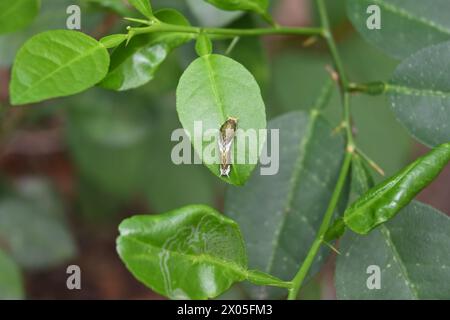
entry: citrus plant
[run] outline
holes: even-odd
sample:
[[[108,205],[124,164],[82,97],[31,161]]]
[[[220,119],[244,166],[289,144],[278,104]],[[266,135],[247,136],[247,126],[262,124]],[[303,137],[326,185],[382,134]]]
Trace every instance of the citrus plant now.
[[[188,135],[194,135],[194,123],[201,120],[205,129],[219,129],[231,115],[241,129],[279,129],[280,152],[278,173],[270,176],[259,175],[262,164],[233,164],[229,175],[221,175],[216,165],[204,164],[222,183],[228,184],[223,214],[206,205],[192,204],[157,215],[139,215],[126,219],[120,224],[116,250],[130,272],[141,282],[166,297],[200,299],[215,298],[228,290],[233,284],[246,281],[245,289],[251,298],[297,298],[302,287],[320,268],[332,251],[338,252],[335,274],[337,297],[343,299],[375,299],[388,298],[421,299],[450,298],[450,219],[438,210],[414,200],[415,196],[435,179],[450,160],[450,25],[446,15],[450,8],[448,0],[435,0],[432,6],[420,0],[346,0],[347,15],[364,39],[388,55],[401,60],[391,78],[359,83],[350,78],[331,30],[328,8],[324,0],[315,0],[319,21],[317,27],[287,27],[278,25],[271,16],[269,0],[205,0],[212,6],[239,14],[243,12],[260,17],[260,27],[231,28],[194,26],[179,12],[171,8],[154,10],[149,0],[128,0],[141,16],[123,17],[131,24],[124,33],[110,35],[97,40],[81,32],[66,30],[45,31],[27,40],[15,57],[10,86],[10,98],[13,105],[31,104],[53,98],[76,94],[95,86],[118,91],[135,89],[162,75],[156,72],[174,49],[195,41],[196,59],[190,63],[179,80],[176,95],[176,106],[179,120]],[[316,97],[307,108],[283,114],[266,122],[265,102],[257,80],[246,67],[229,56],[234,47],[240,45],[239,38],[286,35],[323,43],[328,48],[331,67]],[[392,176],[377,184],[372,177],[372,169],[382,174],[381,168],[367,157],[356,142],[352,114],[354,101],[361,95],[386,96],[397,119],[411,135],[432,150]],[[39,0],[21,0],[12,10],[20,10],[22,18],[0,26],[0,32],[8,32],[27,24],[39,10]],[[339,127],[333,128],[324,116],[335,88],[339,91],[342,110]],[[380,9],[381,28],[367,28],[368,8],[374,4]],[[378,266],[382,285],[375,290],[367,285],[369,266]],[[231,42],[225,54],[214,53],[216,40]],[[113,7],[122,14],[130,13],[130,9],[118,1]],[[258,145],[269,144],[260,138]],[[192,143],[196,152],[200,145]],[[296,83],[300,88],[308,83]]]

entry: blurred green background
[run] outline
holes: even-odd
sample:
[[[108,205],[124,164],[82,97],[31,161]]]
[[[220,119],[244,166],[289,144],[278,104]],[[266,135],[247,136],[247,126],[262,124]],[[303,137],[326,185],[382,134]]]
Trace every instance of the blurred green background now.
[[[176,166],[170,160],[171,150],[175,143],[170,141],[171,132],[180,126],[175,109],[175,89],[181,73],[196,56],[192,43],[175,50],[159,69],[153,81],[138,89],[119,93],[96,88],[75,96],[24,107],[11,107],[8,103],[8,85],[10,68],[17,50],[24,41],[34,34],[47,30],[66,28],[66,8],[75,2],[82,7],[82,31],[97,38],[123,30],[126,26],[118,13],[131,14],[120,0],[43,0],[41,12],[31,26],[19,32],[0,36],[0,102],[1,106],[0,145],[0,298],[96,298],[107,299],[160,298],[138,282],[128,273],[114,251],[118,224],[124,217],[140,213],[160,213],[190,203],[205,203],[222,210],[225,186],[202,165]],[[309,108],[329,75],[325,67],[332,65],[324,44],[320,41],[304,48],[305,38],[284,37],[242,38],[230,55],[249,69],[255,76],[262,89],[269,118],[291,110]],[[357,140],[361,148],[385,170],[387,175],[392,174],[425,149],[412,142],[401,125],[396,122],[384,97],[370,97],[358,95],[352,98],[353,112]],[[397,63],[363,41],[352,28],[345,15],[344,0],[328,0],[333,28],[347,70],[352,81],[388,80]],[[252,27],[263,22],[248,14],[222,12],[198,0],[152,0],[154,8],[170,7],[178,9],[195,25]],[[300,26],[317,24],[317,10],[311,1],[273,0],[272,10],[276,20],[283,24]],[[331,261],[320,275],[306,286],[302,294],[304,298],[334,298]],[[80,265],[82,272],[82,290],[69,291],[66,287],[66,267],[72,264]],[[339,96],[335,91],[326,112],[330,121],[337,127],[341,110]],[[448,200],[430,191],[421,199],[446,212],[450,209]],[[237,286],[223,298],[246,298]],[[224,53],[230,42],[215,42],[215,52]],[[448,172],[434,184],[449,183]]]

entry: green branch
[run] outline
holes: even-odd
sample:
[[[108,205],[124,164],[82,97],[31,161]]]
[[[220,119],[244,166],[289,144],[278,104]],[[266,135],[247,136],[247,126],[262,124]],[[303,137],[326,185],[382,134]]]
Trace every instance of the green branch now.
[[[320,18],[323,31],[323,35],[327,42],[337,72],[339,77],[339,82],[342,96],[343,110],[343,122],[346,133],[346,145],[345,156],[341,167],[339,176],[326,211],[314,241],[297,273],[292,281],[292,288],[289,290],[288,299],[293,300],[297,298],[299,291],[324,240],[327,231],[331,223],[332,218],[337,206],[349,172],[351,165],[353,153],[355,152],[355,145],[351,125],[350,96],[348,89],[349,85],[342,61],[339,55],[336,44],[332,35],[328,18],[328,14],[323,0],[317,0]]]
[[[157,22],[152,25],[144,27],[128,27],[129,32],[134,35],[147,33],[160,32],[173,32],[197,34],[202,33],[212,35],[217,35],[234,37],[239,36],[250,36],[273,35],[306,35],[310,36],[319,35],[323,35],[323,28],[308,28],[286,27],[263,28],[245,29],[236,29],[214,28],[203,28],[192,26],[183,26],[168,24],[160,22]]]
[[[288,300],[295,300],[306,276],[324,240],[325,234],[328,229],[335,210],[340,198],[341,193],[345,183],[350,167],[352,156],[352,152],[347,151],[341,169],[338,180],[322,222],[316,237],[302,265],[292,281],[292,287],[289,291]]]

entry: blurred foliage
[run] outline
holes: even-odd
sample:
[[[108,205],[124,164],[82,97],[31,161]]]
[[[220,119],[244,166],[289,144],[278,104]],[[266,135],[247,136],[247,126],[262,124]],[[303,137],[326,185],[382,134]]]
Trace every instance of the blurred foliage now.
[[[19,181],[14,191],[0,198],[0,237],[7,251],[20,266],[26,269],[41,269],[55,266],[72,258],[76,253],[75,243],[66,224],[63,205],[48,181],[34,178],[30,178]]]

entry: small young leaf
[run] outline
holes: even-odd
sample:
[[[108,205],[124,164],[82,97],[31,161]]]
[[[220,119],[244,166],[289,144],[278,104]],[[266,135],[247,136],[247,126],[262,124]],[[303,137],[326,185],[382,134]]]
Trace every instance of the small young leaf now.
[[[2,251],[0,249],[0,300],[19,299],[24,298],[24,292],[22,276],[18,266],[15,262]]]
[[[299,264],[304,260],[317,232],[339,174],[339,170],[344,154],[344,141],[341,134],[332,134],[333,129],[323,117],[315,110],[311,112],[291,112],[269,121],[268,128],[279,130],[279,141],[274,141],[274,150],[271,137],[267,138],[267,148],[276,153],[276,145],[280,146],[279,162],[274,159],[272,170],[276,170],[278,164],[278,173],[269,175],[260,175],[260,169],[267,170],[266,165],[260,165],[244,187],[229,187],[226,194],[224,212],[240,224],[247,244],[250,268],[254,268],[284,279],[291,279],[297,271]],[[266,287],[253,287],[248,291],[252,298],[267,299],[280,298],[286,292]],[[324,261],[327,248],[323,248],[309,275],[313,275],[318,270]]]
[[[197,53],[201,58],[201,56],[208,55],[212,53],[212,45],[211,41],[208,36],[203,33],[202,33],[198,36],[195,49]]]
[[[437,147],[427,154],[421,157],[405,168],[393,177],[371,189],[349,207],[344,214],[344,221],[346,225],[356,233],[366,234],[379,225],[387,221],[393,217],[405,206],[424,188],[433,181],[450,160],[450,142]]]
[[[126,40],[127,40],[128,36],[129,35],[123,34],[113,34],[115,35],[110,35],[102,38],[102,39],[99,40],[102,45],[109,49],[112,48],[114,48],[118,46]]]
[[[142,14],[146,17],[150,19],[153,17],[153,14],[151,5],[149,0],[128,0],[129,3],[134,7]]]
[[[186,33],[166,32],[168,33],[148,34],[140,35],[133,37],[128,45],[123,43],[114,50],[111,56],[111,63],[109,72],[105,78],[99,85],[103,88],[120,91],[132,89],[143,85],[152,80],[160,65],[167,57],[172,50],[192,39],[194,36]],[[172,9],[163,9],[155,12],[155,15],[160,21],[176,25],[189,25],[189,23],[183,15],[177,11]]]
[[[204,163],[216,175],[230,184],[243,185],[250,176],[257,163],[250,163],[249,159],[257,160],[264,144],[264,140],[259,133],[260,129],[266,128],[265,108],[258,85],[253,77],[242,65],[227,57],[213,54],[203,56],[192,62],[180,79],[177,89],[177,109],[179,117],[184,129],[189,133],[195,149],[198,154],[204,156],[203,150],[209,150],[218,143],[217,139],[211,139],[211,137],[197,136],[212,130],[218,130],[230,116],[238,119],[235,141],[241,140],[248,129],[255,133],[254,149],[250,148],[251,143],[240,149],[241,155],[237,154],[237,143],[233,143],[235,159],[243,158],[247,160],[245,164],[232,164],[229,177],[219,175],[219,157],[217,153],[217,163]],[[202,124],[202,130],[194,130],[194,124]]]
[[[348,15],[352,23],[365,39],[386,53],[396,58],[404,58],[422,48],[450,39],[450,22],[448,18],[448,13],[450,10],[450,2],[447,0],[434,0],[431,6],[429,2],[421,0],[347,0],[347,7]],[[380,9],[378,12],[376,8]]]
[[[350,195],[350,199],[354,198],[358,198],[364,193],[368,191],[374,184],[373,179],[368,169],[360,155],[354,152],[352,159],[351,170]],[[326,232],[324,240],[329,243],[343,236],[343,235],[346,230],[346,226],[343,218],[341,217],[336,219]]]
[[[386,300],[397,299],[448,299],[450,292],[450,257],[449,253],[450,241],[449,233],[450,227],[450,218],[437,210],[419,202],[414,201],[401,211],[399,215],[366,236],[361,236],[350,231],[342,238],[339,249],[341,253],[337,258],[337,262],[335,280],[338,299],[365,299],[369,300],[380,299]]]
[[[12,1],[0,1],[0,34],[5,33],[13,32],[23,28],[30,24],[39,12],[40,4],[40,0],[16,0]]]
[[[102,80],[107,73],[109,64],[109,55],[107,49],[100,43],[94,39],[80,32],[64,30],[57,30],[41,33],[29,39],[19,51],[13,66],[10,87],[11,103],[15,105],[38,102],[47,99],[75,94],[87,89]]]
[[[449,61],[450,51],[450,42],[446,42],[426,48],[416,53],[405,60],[398,66],[391,81],[386,86],[392,108],[397,118],[415,138],[429,146],[433,146],[450,141],[450,65]]]
[[[124,220],[119,227],[120,235],[117,241],[117,250],[121,258],[135,277],[158,293],[173,299],[200,299],[213,298],[219,295],[229,288],[233,283],[241,281],[247,278],[247,260],[243,240],[237,224],[209,207],[201,205],[191,205],[171,211],[162,215],[137,216]]]
[[[253,11],[259,14],[264,15],[266,14],[269,6],[269,0],[231,0],[233,1],[227,0],[204,0],[207,2],[223,10],[234,11],[238,10],[247,11]]]
[[[356,153],[352,156],[351,175],[351,191],[354,195],[358,197],[368,191],[374,185],[374,181],[368,169],[360,155]]]

